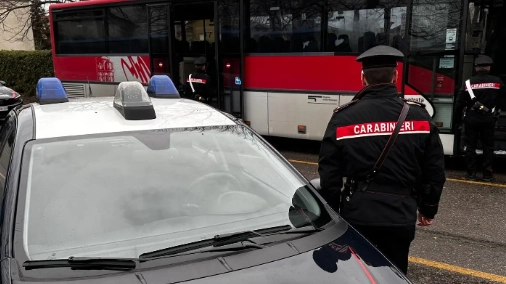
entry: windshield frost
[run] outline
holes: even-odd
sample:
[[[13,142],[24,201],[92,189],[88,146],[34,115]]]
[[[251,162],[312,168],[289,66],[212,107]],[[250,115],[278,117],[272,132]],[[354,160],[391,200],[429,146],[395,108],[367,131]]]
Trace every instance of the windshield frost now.
[[[116,136],[89,136],[82,139],[41,142],[30,145],[28,168],[23,235],[25,252],[30,259],[55,259],[73,256],[102,257],[137,257],[142,253],[212,237],[219,234],[283,225],[293,225],[288,215],[294,195],[307,201],[313,217],[321,214],[319,206],[310,194],[298,194],[305,183],[292,173],[279,159],[245,128],[234,126],[219,129],[195,129],[183,131],[155,131],[120,134]]]

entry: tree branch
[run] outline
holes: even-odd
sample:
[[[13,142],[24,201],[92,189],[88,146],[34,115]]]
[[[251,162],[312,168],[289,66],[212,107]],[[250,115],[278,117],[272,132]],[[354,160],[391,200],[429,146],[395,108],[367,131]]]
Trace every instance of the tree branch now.
[[[46,9],[52,4],[71,2],[75,2],[80,0],[23,0],[19,1],[4,0],[0,0],[0,24],[4,33],[8,38],[4,40],[13,41],[24,41],[30,38],[33,30],[33,37],[36,42],[42,38],[47,37],[48,41],[49,30],[49,26],[46,18],[47,14]],[[43,33],[40,35],[36,33]]]

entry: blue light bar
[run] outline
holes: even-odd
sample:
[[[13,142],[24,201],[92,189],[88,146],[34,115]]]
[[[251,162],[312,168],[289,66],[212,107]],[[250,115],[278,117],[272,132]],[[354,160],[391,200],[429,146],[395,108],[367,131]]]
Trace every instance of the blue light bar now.
[[[156,119],[156,114],[153,105],[143,85],[136,81],[130,81],[128,82],[122,82],[118,85],[114,99],[113,105],[122,115],[126,120],[135,120]]]
[[[173,82],[168,75],[155,75],[151,77],[148,85],[147,92],[151,97],[162,98],[180,98],[180,95]]]
[[[57,103],[68,102],[68,98],[65,90],[61,82],[58,78],[52,77],[46,78],[40,78],[37,84],[36,89],[36,99],[39,104],[50,104]]]

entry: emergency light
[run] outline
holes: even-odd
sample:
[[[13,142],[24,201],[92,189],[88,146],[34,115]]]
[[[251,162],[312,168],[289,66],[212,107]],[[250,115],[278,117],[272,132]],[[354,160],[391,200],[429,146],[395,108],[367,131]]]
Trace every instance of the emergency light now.
[[[61,82],[58,78],[52,77],[45,78],[40,78],[37,84],[36,89],[36,100],[41,104],[48,104],[57,103],[68,102],[68,98],[65,90]]]
[[[130,81],[128,82],[122,82],[118,85],[113,102],[114,107],[120,112],[125,119],[130,120],[156,119],[156,114],[153,105],[149,97],[142,84],[136,81]]]
[[[148,85],[147,92],[149,96],[159,98],[180,98],[180,95],[173,82],[168,75],[155,75],[151,77]]]

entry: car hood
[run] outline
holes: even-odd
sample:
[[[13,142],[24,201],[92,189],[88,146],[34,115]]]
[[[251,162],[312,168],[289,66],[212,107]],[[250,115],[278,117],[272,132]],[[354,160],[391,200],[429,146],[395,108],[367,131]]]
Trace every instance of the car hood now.
[[[198,261],[181,259],[181,257],[156,260],[155,267],[144,270],[142,266],[134,273],[129,272],[125,273],[105,272],[102,277],[86,277],[67,282],[79,284],[91,284],[109,282],[128,284],[188,283],[195,284],[228,283],[240,284],[267,283],[308,283],[375,284],[386,283],[390,284],[411,283],[408,279],[368,242],[346,223],[342,221],[324,231],[262,249],[236,254],[210,256]],[[16,280],[12,283],[38,283]],[[41,273],[40,277],[44,277],[46,270],[37,270]],[[147,265],[153,265],[153,262],[146,262]],[[43,281],[48,284],[52,281]],[[61,280],[54,283],[62,283]]]
[[[260,265],[247,269],[232,271],[228,273],[210,277],[193,280],[185,283],[199,284],[224,283],[239,283],[243,284],[264,283],[327,283],[356,284],[360,283],[375,284],[386,283],[390,284],[403,283],[411,283],[406,277],[355,231],[350,226],[347,231],[340,237],[318,248],[290,257],[281,260]],[[228,264],[233,267],[234,263]],[[297,249],[297,244],[293,243]]]

